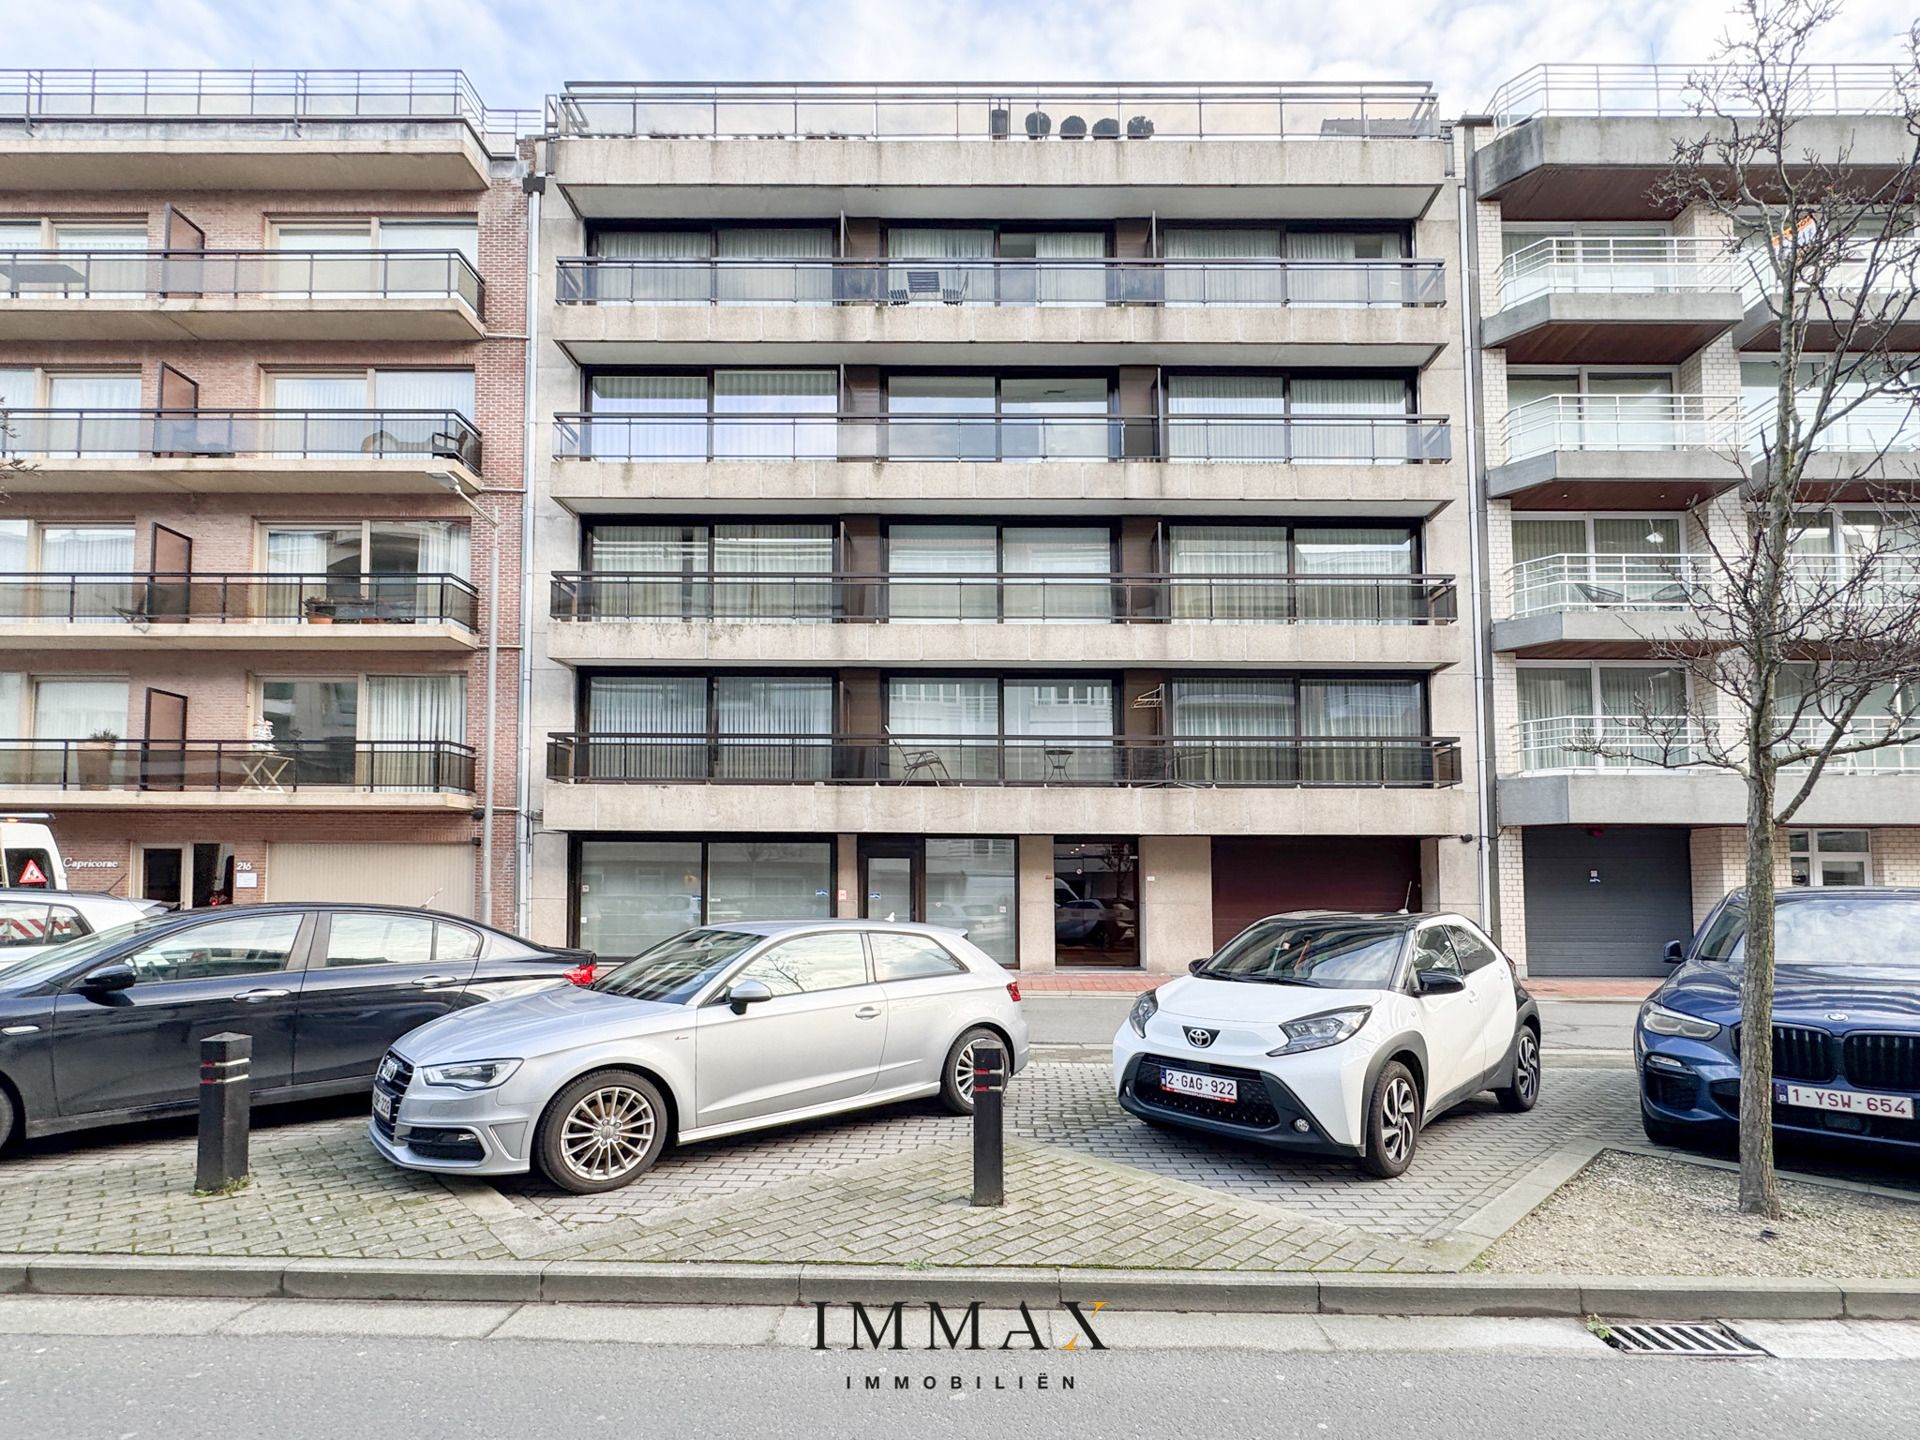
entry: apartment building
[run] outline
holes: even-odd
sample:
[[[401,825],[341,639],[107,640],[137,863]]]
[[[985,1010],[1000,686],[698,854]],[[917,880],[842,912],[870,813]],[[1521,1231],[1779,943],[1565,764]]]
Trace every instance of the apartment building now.
[[[0,810],[51,815],[76,885],[189,905],[309,898],[378,899],[513,921],[525,341],[526,210],[514,140],[533,117],[488,110],[459,72],[0,72],[0,457],[0,752]]]
[[[1661,974],[1664,942],[1685,935],[1745,872],[1744,785],[1723,771],[1660,769],[1637,715],[1690,715],[1686,674],[1660,662],[1652,647],[1688,621],[1690,592],[1711,578],[1707,537],[1734,535],[1738,452],[1771,417],[1776,336],[1735,252],[1726,216],[1664,203],[1654,192],[1679,136],[1699,134],[1687,67],[1543,65],[1502,86],[1486,114],[1465,123],[1486,460],[1484,507],[1489,594],[1499,920],[1502,943],[1537,975]],[[1920,746],[1897,746],[1833,764],[1780,847],[1782,885],[1920,884]],[[1886,109],[1899,92],[1889,65],[1824,66],[1807,84],[1794,150],[1849,158],[1864,171],[1900,164],[1911,148],[1903,120]],[[1914,479],[1920,434],[1910,402],[1869,401],[1832,432],[1814,475]],[[1805,497],[1797,564],[1831,568],[1899,513],[1865,506],[1859,489],[1821,482]],[[1920,327],[1895,343],[1920,351]]]
[[[1483,910],[1477,688],[1460,290],[1460,152],[1423,84],[1097,87],[575,84],[551,99],[533,164],[537,339],[533,572],[544,585],[531,638],[531,733],[545,741],[532,787],[531,932],[626,956],[693,922],[777,916],[883,916],[957,924],[1007,966],[1101,965],[1175,971],[1260,914],[1307,905]]]

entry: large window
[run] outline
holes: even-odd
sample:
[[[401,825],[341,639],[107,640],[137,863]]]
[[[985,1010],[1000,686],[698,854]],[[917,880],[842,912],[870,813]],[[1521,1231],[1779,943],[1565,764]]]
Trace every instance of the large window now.
[[[1112,531],[1105,526],[1010,526],[896,523],[887,530],[888,617],[896,623],[1016,623],[1042,621],[1103,621],[1111,619]]]
[[[1110,381],[1104,376],[1012,376],[915,374],[894,374],[887,378],[888,454],[894,459],[1007,461],[1109,458]]]
[[[345,371],[278,372],[269,377],[269,407],[299,413],[278,420],[274,450],[292,458],[389,456],[445,453],[457,442],[450,432],[453,416],[470,423],[475,411],[474,373],[470,370],[378,369]],[[370,429],[370,411],[380,412],[376,429]],[[336,418],[319,412],[342,411]]]
[[[395,216],[348,220],[306,219],[276,223],[272,233],[274,249],[305,253],[277,262],[281,288],[335,297],[358,295],[417,296],[462,295],[477,307],[480,299],[476,277],[447,256],[456,254],[476,273],[479,265],[479,230],[476,218]]]
[[[1403,463],[1411,458],[1407,416],[1411,410],[1412,383],[1404,377],[1194,373],[1167,377],[1168,453],[1172,459],[1240,462]]]
[[[641,619],[688,619],[829,621],[834,618],[833,575],[837,549],[833,525],[817,523],[754,522],[711,526],[676,524],[597,524],[587,531],[586,559],[592,578],[595,613]]]
[[[99,371],[44,370],[24,367],[0,367],[0,411],[15,412],[41,410],[55,412],[29,419],[16,413],[9,416],[10,433],[0,435],[0,451],[60,458],[126,458],[151,451],[152,439],[141,411],[141,377],[137,370]]]
[[[587,297],[602,302],[658,304],[715,304],[826,303],[833,298],[834,231],[826,225],[722,225],[696,229],[599,229],[591,239],[596,256],[632,263],[595,268]]]
[[[1416,573],[1417,529],[1409,526],[1315,526],[1176,524],[1166,530],[1167,570],[1176,578],[1170,581],[1170,611],[1174,618],[1256,623],[1408,623],[1424,617],[1424,608],[1410,583],[1343,583],[1340,576],[1397,577]]]
[[[1688,752],[1686,675],[1681,669],[1657,665],[1522,665],[1517,671],[1521,761],[1524,770],[1660,766],[1683,761]]]
[[[697,676],[606,674],[589,677],[586,693],[586,728],[592,735],[594,773],[606,779],[652,779],[806,780],[827,778],[831,767],[835,684],[829,676]]]
[[[288,580],[268,587],[265,609],[270,619],[299,620],[314,607],[330,601],[335,612],[342,601],[350,607],[350,618],[398,621],[460,617],[448,611],[456,600],[439,585],[440,577],[467,578],[470,570],[470,530],[465,522],[432,520],[366,520],[345,525],[271,526],[265,533],[266,572]]]
[[[587,397],[592,416],[583,453],[602,459],[664,460],[832,458],[836,453],[834,418],[839,384],[831,369],[740,369],[693,373],[595,374],[589,378]]]
[[[1863,886],[1873,884],[1870,832],[1862,830],[1789,831],[1789,862],[1791,883],[1795,886]]]
[[[1169,682],[1170,767],[1173,777],[1182,781],[1277,784],[1383,785],[1430,782],[1431,761],[1426,749],[1405,742],[1425,734],[1425,689],[1418,678],[1268,677],[1195,677]]]
[[[1000,779],[1033,781],[1111,778],[1115,772],[1114,684],[1106,678],[1051,679],[915,676],[890,678],[886,694],[891,773],[902,778],[994,781]]]
[[[579,844],[577,942],[604,959],[633,956],[664,939],[701,924],[762,920],[826,918],[832,914],[833,848],[831,841],[750,839],[709,842],[679,838],[654,840],[585,840]]]

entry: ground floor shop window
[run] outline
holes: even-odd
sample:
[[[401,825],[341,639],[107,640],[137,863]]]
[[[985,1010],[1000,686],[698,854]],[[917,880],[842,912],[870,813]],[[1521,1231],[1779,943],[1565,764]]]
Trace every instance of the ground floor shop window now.
[[[1862,886],[1873,883],[1869,832],[1864,830],[1817,830],[1789,832],[1789,858],[1791,883],[1795,886]]]
[[[872,837],[860,845],[864,918],[931,923],[964,931],[969,940],[1004,966],[1016,965],[1016,847],[1012,837]]]
[[[679,932],[704,923],[828,918],[833,912],[833,847],[830,841],[749,840],[708,842],[695,840],[619,841],[582,841],[576,868],[578,912],[577,942],[604,958],[630,957]]]
[[[1133,841],[1063,840],[1055,840],[1054,883],[1055,951],[1058,965],[1137,966],[1140,962],[1138,928],[1138,846]]]

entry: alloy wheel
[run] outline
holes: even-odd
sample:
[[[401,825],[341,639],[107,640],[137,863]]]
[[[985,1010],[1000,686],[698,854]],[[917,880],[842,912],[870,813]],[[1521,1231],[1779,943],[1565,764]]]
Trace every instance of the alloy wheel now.
[[[1515,1063],[1514,1088],[1521,1099],[1530,1104],[1534,1099],[1538,1089],[1540,1074],[1540,1061],[1537,1044],[1531,1030],[1523,1028],[1519,1039]]]
[[[630,1087],[614,1085],[594,1090],[582,1097],[568,1114],[562,1127],[561,1147],[567,1167],[583,1180],[604,1181],[621,1177],[640,1165],[653,1145],[656,1124],[654,1108],[645,1096]]]
[[[1398,1164],[1410,1155],[1414,1141],[1416,1098],[1412,1086],[1407,1080],[1396,1077],[1389,1084],[1382,1099],[1381,1143],[1383,1152],[1393,1163]]]
[[[975,1082],[976,1050],[978,1042],[971,1042],[961,1047],[956,1058],[953,1078],[956,1090],[963,1099],[971,1104],[973,1098]]]

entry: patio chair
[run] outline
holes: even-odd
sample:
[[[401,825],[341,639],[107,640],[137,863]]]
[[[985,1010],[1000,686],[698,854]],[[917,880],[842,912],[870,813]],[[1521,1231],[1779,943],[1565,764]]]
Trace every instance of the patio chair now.
[[[907,748],[896,741],[891,743],[898,756],[900,764],[898,783],[905,784],[920,781],[942,784],[951,783],[951,777],[940,751],[932,749]]]

